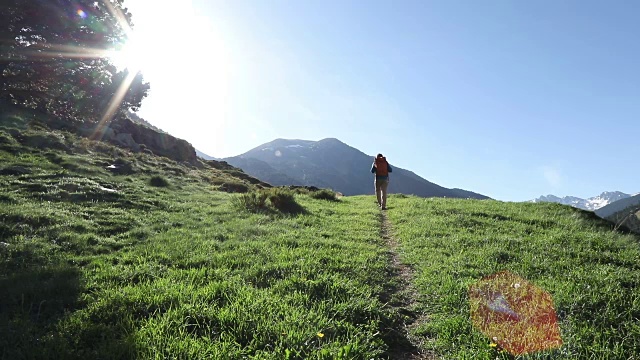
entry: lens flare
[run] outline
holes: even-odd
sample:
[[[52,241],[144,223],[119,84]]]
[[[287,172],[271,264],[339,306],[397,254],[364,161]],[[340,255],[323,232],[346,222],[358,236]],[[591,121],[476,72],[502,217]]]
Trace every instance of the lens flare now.
[[[60,44],[47,44],[46,48],[35,45],[21,51],[21,54],[28,58],[38,59],[39,58],[53,58],[57,59],[61,58],[72,59],[105,59],[113,57],[113,49],[93,48],[78,45]],[[137,68],[136,71],[128,71],[125,78],[109,101],[106,109],[95,131],[99,131],[108,122],[113,118],[126,95],[137,74]],[[122,7],[120,6],[120,2],[116,2],[111,0],[101,0],[93,2],[95,7],[104,6],[128,36],[132,31]],[[81,8],[77,8],[75,14],[80,18],[84,19],[88,18],[90,14],[86,12]]]
[[[492,340],[492,347],[500,347],[515,356],[540,351],[558,348],[563,344],[562,340],[557,315],[553,306],[552,296],[547,292],[524,279],[507,271],[503,271],[486,277],[471,285],[469,289],[469,299],[471,320],[474,326]]]

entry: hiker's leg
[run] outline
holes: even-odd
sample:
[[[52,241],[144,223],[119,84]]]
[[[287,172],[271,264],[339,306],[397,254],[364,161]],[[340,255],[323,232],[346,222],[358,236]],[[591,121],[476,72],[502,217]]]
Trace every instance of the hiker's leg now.
[[[385,181],[381,182],[382,201],[382,207],[385,208],[386,206],[387,194],[387,190],[389,183],[388,179],[387,181]]]
[[[382,202],[381,197],[381,187],[382,181],[380,181],[374,180],[375,193],[376,193],[377,200],[378,206],[381,206]]]

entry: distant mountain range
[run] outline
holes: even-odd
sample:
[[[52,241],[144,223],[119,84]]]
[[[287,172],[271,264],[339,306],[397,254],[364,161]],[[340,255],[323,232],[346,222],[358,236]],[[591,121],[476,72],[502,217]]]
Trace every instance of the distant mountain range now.
[[[551,202],[563,204],[586,210],[594,211],[601,208],[618,201],[624,199],[631,197],[632,195],[617,191],[613,191],[611,192],[604,192],[599,195],[587,199],[571,196],[566,196],[561,198],[553,195],[542,196],[530,202]]]
[[[236,167],[240,168],[248,174],[273,185],[305,185],[331,189],[349,195],[373,194],[373,174],[369,173],[374,158],[334,138],[328,138],[317,141],[280,139],[261,145],[241,155],[221,159]],[[390,178],[389,193],[413,194],[424,197],[442,197],[488,199],[488,196],[461,189],[451,189],[432,183],[410,171],[394,166],[393,159],[389,159],[393,170]]]
[[[633,232],[640,234],[640,193],[632,195],[617,191],[605,192],[597,196],[586,199],[570,196],[566,196],[561,198],[553,195],[542,196],[530,202],[552,202],[564,204],[585,210],[593,211],[596,215],[613,223],[617,227],[624,228]]]

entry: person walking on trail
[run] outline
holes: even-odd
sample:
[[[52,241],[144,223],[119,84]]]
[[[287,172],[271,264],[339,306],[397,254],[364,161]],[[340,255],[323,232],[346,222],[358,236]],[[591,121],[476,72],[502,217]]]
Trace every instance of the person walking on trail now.
[[[375,174],[374,184],[375,186],[375,191],[378,205],[382,210],[386,210],[387,190],[389,182],[389,173],[392,172],[392,169],[385,157],[381,154],[377,154],[372,165],[371,172]]]

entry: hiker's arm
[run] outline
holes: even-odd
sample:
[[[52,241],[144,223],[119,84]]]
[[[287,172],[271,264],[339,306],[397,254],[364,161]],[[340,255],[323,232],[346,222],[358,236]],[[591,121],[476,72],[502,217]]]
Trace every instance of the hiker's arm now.
[[[375,167],[375,163],[374,162],[371,169],[371,173],[375,173],[377,170],[376,165]]]
[[[388,172],[392,172],[392,166],[391,168],[390,164],[387,163]]]

